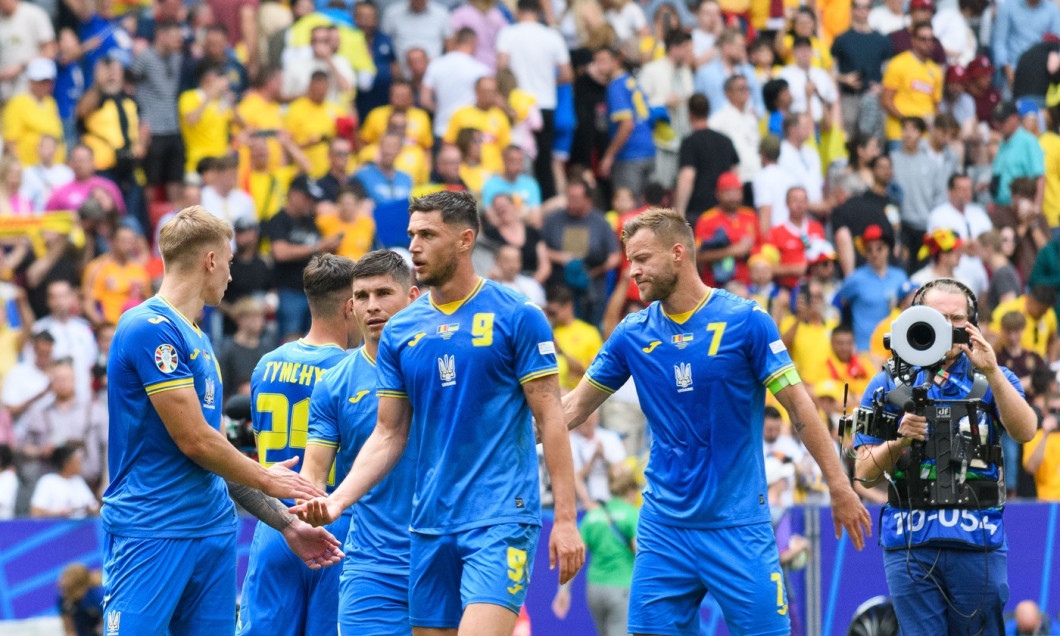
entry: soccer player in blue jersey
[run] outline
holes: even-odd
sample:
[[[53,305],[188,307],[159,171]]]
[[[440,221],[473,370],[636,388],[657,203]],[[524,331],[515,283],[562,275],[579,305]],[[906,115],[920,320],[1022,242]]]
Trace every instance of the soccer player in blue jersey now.
[[[290,515],[274,497],[303,498],[322,491],[289,469],[296,462],[288,460],[268,469],[239,453],[221,433],[222,378],[210,341],[193,320],[205,305],[218,305],[229,281],[231,226],[197,206],[182,211],[161,228],[159,243],[165,273],[159,294],[123,314],[117,326],[108,362],[109,438],[109,469],[112,481],[104,495],[101,516],[106,535],[104,550],[104,611],[107,636],[139,636],[231,634],[235,631],[237,518],[229,495],[255,515],[282,530],[290,548],[308,565],[315,568],[342,560],[338,544],[326,530],[309,526]]]
[[[324,254],[313,257],[304,269],[302,278],[311,318],[310,330],[303,338],[282,345],[261,358],[251,376],[252,423],[256,433],[259,461],[266,467],[306,454],[307,433],[310,427],[314,388],[333,367],[347,358],[346,349],[356,345],[360,336],[353,310],[353,261],[343,256]],[[255,529],[241,600],[238,633],[242,636],[292,636],[336,634],[340,569],[308,570],[294,566],[294,557],[284,544],[282,534],[260,522]],[[348,530],[348,518],[341,518],[326,528],[335,536],[344,539]],[[323,490],[331,486],[326,472],[316,485]]]
[[[341,484],[376,423],[378,399],[376,395],[376,358],[383,327],[390,318],[418,297],[419,291],[413,285],[411,268],[398,253],[381,249],[362,256],[353,269],[353,308],[365,344],[330,370],[314,388],[310,406],[310,425],[302,475],[322,486],[334,465],[334,479]],[[410,524],[416,459],[415,449],[408,447],[391,473],[343,515],[349,527],[338,597],[340,633],[362,636],[392,636],[410,633],[409,612],[409,576]]]
[[[857,455],[855,475],[869,485],[888,479],[890,500],[881,513],[879,542],[883,549],[885,576],[902,633],[907,635],[962,634],[1005,634],[1004,607],[1008,598],[1007,551],[1003,519],[1004,485],[1000,471],[1004,468],[1000,453],[984,453],[986,461],[977,458],[969,464],[962,494],[973,493],[975,507],[930,505],[923,496],[917,502],[907,474],[920,468],[911,464],[910,447],[927,436],[930,424],[924,414],[904,413],[885,402],[885,410],[900,416],[897,439],[880,439],[858,431],[854,443]],[[1009,369],[998,364],[995,352],[977,327],[978,304],[972,291],[953,279],[939,278],[924,285],[913,301],[938,311],[956,328],[965,330],[970,344],[956,344],[944,355],[944,367],[928,390],[927,397],[944,405],[948,399],[965,399],[977,392],[985,408],[976,414],[982,442],[997,445],[1003,428],[1015,441],[1024,443],[1034,438],[1038,419],[1025,400],[1020,381]],[[896,381],[886,372],[879,372],[868,385],[860,406],[871,410],[875,389],[891,391]],[[921,485],[928,483],[933,460],[924,460]],[[922,386],[929,370],[919,369],[914,383]],[[955,428],[967,418],[952,417]]]
[[[541,521],[537,462],[531,413],[540,428],[555,498],[555,522],[550,539],[550,561],[564,583],[584,564],[584,548],[576,528],[572,457],[561,410],[552,332],[542,311],[522,296],[475,274],[470,260],[480,222],[474,197],[464,192],[439,192],[411,201],[409,227],[411,253],[418,280],[432,289],[388,321],[379,340],[376,394],[379,398],[377,425],[362,448],[347,479],[326,499],[318,499],[293,509],[310,519],[318,513],[333,519],[373,488],[398,462],[407,444],[417,453],[411,523],[409,616],[417,636],[453,634],[510,636],[529,584]]]
[[[630,601],[629,629],[633,634],[687,636],[699,634],[698,608],[708,590],[719,603],[731,632],[738,634],[788,634],[790,630],[782,574],[770,519],[762,448],[765,389],[772,391],[789,413],[793,425],[820,466],[830,488],[837,535],[845,526],[858,550],[863,546],[862,529],[869,530],[869,517],[848,482],[828,434],[798,376],[770,316],[755,303],[704,285],[696,269],[693,232],[682,215],[672,210],[653,209],[627,222],[622,233],[632,277],[648,307],[625,318],[610,336],[577,387],[562,402],[569,427],[577,427],[632,375],[653,436],[639,526]]]

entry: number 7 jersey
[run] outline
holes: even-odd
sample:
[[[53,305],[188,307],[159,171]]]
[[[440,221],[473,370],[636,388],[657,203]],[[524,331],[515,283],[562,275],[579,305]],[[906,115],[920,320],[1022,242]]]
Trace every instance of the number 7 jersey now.
[[[691,312],[677,316],[666,315],[659,302],[625,318],[611,334],[583,378],[597,389],[613,394],[632,374],[643,411],[651,428],[652,440],[641,519],[692,529],[722,528],[770,521],[763,455],[763,418],[766,386],[778,391],[783,378],[792,384],[800,381],[772,318],[757,304],[713,288]]]
[[[413,410],[409,443],[418,453],[411,530],[427,534],[453,533],[477,527],[508,523],[540,524],[540,511],[537,454],[530,410],[522,390],[525,382],[558,373],[551,329],[541,309],[520,295],[493,282],[480,279],[470,294],[462,300],[437,307],[429,292],[390,319],[384,328],[378,353],[377,396],[408,399]]]

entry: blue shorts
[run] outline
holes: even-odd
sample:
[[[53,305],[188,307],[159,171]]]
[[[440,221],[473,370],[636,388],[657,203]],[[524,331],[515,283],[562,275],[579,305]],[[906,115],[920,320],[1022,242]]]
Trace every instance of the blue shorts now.
[[[412,533],[409,600],[412,626],[432,628],[458,628],[464,608],[469,604],[484,603],[502,606],[518,614],[526,596],[540,532],[540,526],[513,523],[476,528],[453,534],[431,535]]]
[[[104,624],[106,636],[175,636],[205,634],[231,634],[235,631],[236,583],[236,534],[232,532],[214,536],[188,539],[146,538],[123,537],[106,534],[104,550]]]
[[[339,633],[349,636],[399,636],[412,634],[409,616],[409,573],[385,572],[365,568],[347,558],[342,569],[339,592]]]
[[[971,633],[980,633],[988,636],[1005,634],[1003,611],[1009,596],[1007,577],[1007,547],[985,552],[981,550],[919,547],[910,549],[885,550],[883,557],[887,583],[903,636],[965,635]]]
[[[251,546],[248,568],[242,591],[238,635],[243,636],[267,635],[272,636],[295,636],[325,634],[337,634],[338,592],[341,567],[336,565],[318,570],[310,570],[288,547],[281,533],[260,522],[256,526]],[[350,516],[346,515],[327,527],[334,536],[344,538],[348,530]]]
[[[785,635],[791,633],[784,582],[774,535],[769,522],[722,529],[686,529],[642,521],[638,528],[629,613],[629,632],[636,634],[655,634],[665,636],[699,636],[699,609],[706,593],[710,592],[721,608],[730,632],[734,634]]]
[[[560,129],[556,128],[554,134],[552,149],[553,157],[565,161],[569,159],[574,139],[574,128]]]

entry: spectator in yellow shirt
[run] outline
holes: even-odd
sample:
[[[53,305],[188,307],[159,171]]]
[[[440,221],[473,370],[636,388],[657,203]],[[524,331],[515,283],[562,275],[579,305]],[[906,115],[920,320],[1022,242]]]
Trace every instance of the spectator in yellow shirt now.
[[[561,389],[570,390],[576,386],[602,346],[602,338],[597,328],[588,323],[575,318],[573,296],[570,289],[564,286],[550,286],[546,292],[546,305],[544,309],[553,329],[557,357],[563,357],[566,362],[566,373],[560,376]]]
[[[229,128],[235,118],[229,81],[222,67],[214,66],[207,66],[200,71],[199,88],[186,91],[181,94],[178,103],[181,130],[185,145],[186,159],[185,172],[194,172],[199,161],[206,157],[224,156],[229,151]]]
[[[356,261],[371,250],[375,235],[375,224],[372,212],[374,207],[372,199],[360,196],[364,190],[356,186],[346,185],[339,190],[335,214],[319,214],[316,219],[317,227],[324,239],[334,236],[341,236],[341,241],[335,253]]]
[[[290,105],[284,120],[284,127],[291,135],[294,141],[309,159],[311,169],[309,173],[313,178],[322,176],[329,171],[328,144],[337,132],[336,120],[344,114],[340,108],[326,101],[326,97],[329,86],[328,74],[323,71],[315,71],[311,76],[308,90],[305,95],[294,100]]]
[[[111,251],[98,257],[87,265],[83,286],[86,293],[84,305],[85,314],[95,326],[107,323],[116,324],[129,301],[139,293],[143,299],[151,295],[151,280],[143,264],[136,259],[138,246],[140,239],[135,230],[122,225],[115,232],[111,247]]]
[[[1027,323],[1022,336],[1022,345],[1025,349],[1036,352],[1048,362],[1055,361],[1060,350],[1057,336],[1058,324],[1056,312],[1053,308],[1057,294],[1055,289],[1046,285],[1035,285],[1030,288],[1029,293],[1012,300],[999,304],[994,310],[990,327],[994,335],[1002,334],[1001,319],[1007,313],[1013,311],[1021,313],[1026,317]]]
[[[826,378],[834,380],[841,385],[845,384],[849,385],[849,394],[852,403],[858,403],[872,376],[872,368],[863,362],[856,353],[853,330],[849,326],[840,325],[832,330],[829,351],[826,362]]]
[[[250,89],[236,107],[236,114],[241,125],[236,131],[250,134],[259,133],[271,133],[273,138],[269,139],[269,167],[277,167],[283,164],[283,150],[274,134],[283,128],[283,116],[279,102],[282,84],[282,71],[277,68],[267,68],[255,75]],[[246,165],[249,159],[247,147],[243,144],[240,148],[241,165]]]
[[[800,287],[796,300],[796,313],[781,320],[779,331],[799,374],[807,384],[814,385],[829,377],[827,370],[828,353],[830,349],[830,334],[837,325],[837,321],[825,318],[826,305],[823,287],[817,280],[811,280]]]
[[[54,89],[56,70],[55,62],[46,58],[35,58],[27,65],[26,76],[29,81],[29,91],[12,96],[2,111],[2,137],[8,153],[14,153],[24,167],[40,164],[38,149],[41,137],[50,136],[59,140],[63,139],[63,129],[56,103],[52,95]],[[61,163],[65,160],[65,152],[61,143],[54,161]]]
[[[254,202],[258,222],[263,223],[272,218],[280,209],[286,199],[288,185],[299,172],[307,172],[310,167],[308,160],[284,129],[274,133],[269,131],[260,131],[251,135],[247,144],[249,155],[249,166],[240,178],[241,188],[250,194]],[[271,163],[271,145],[275,141],[284,152],[283,158],[291,158],[292,164],[273,167]]]
[[[465,128],[460,130],[456,137],[455,143],[461,154],[461,162],[459,171],[460,177],[467,189],[474,194],[476,198],[481,199],[484,183],[494,174],[486,169],[482,162],[482,133],[472,128]]]
[[[404,141],[401,150],[395,161],[396,168],[412,177],[414,186],[419,186],[428,182],[430,173],[430,163],[426,150],[410,139],[407,131],[408,123],[408,112],[395,111],[390,114],[385,133],[397,135]],[[360,163],[378,162],[378,142],[364,146],[358,155]]]
[[[406,113],[407,121],[405,130],[406,144],[413,143],[426,150],[432,149],[434,141],[430,118],[426,111],[414,105],[413,89],[411,83],[404,79],[394,79],[389,92],[390,104],[374,108],[366,117],[360,131],[362,141],[366,144],[373,144],[378,142],[386,131],[392,113]]]
[[[894,57],[889,64],[883,78],[880,103],[887,115],[885,130],[886,137],[892,148],[898,146],[901,138],[902,119],[906,117],[920,117],[929,119],[933,117],[942,98],[943,78],[942,70],[932,59],[935,44],[931,22],[923,22],[912,26],[913,40],[912,49]]]
[[[465,128],[471,128],[481,133],[482,156],[482,166],[491,173],[498,173],[503,169],[502,150],[510,144],[511,136],[511,129],[507,114],[498,106],[500,99],[496,78],[489,76],[485,76],[478,79],[475,84],[476,103],[457,109],[452,116],[443,139],[449,143],[456,143],[458,133]]]

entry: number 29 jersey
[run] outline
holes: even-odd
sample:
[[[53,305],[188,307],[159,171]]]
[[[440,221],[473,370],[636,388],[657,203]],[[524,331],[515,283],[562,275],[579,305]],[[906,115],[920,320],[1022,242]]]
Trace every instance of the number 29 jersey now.
[[[384,328],[378,353],[377,396],[409,399],[413,411],[409,443],[418,454],[411,529],[424,534],[454,533],[477,527],[507,523],[540,524],[540,502],[536,445],[530,410],[523,392],[523,383],[558,373],[551,329],[541,309],[511,290],[481,278],[466,299],[437,307],[429,292],[390,319]]]
[[[755,303],[738,298],[722,290],[711,289],[693,311],[677,316],[666,315],[659,302],[625,318],[612,333],[583,378],[597,389],[613,394],[632,374],[642,408],[651,428],[652,440],[641,519],[673,526],[697,529],[732,527],[770,521],[763,455],[763,418],[766,387],[780,378],[798,382],[793,365],[772,318]]]

